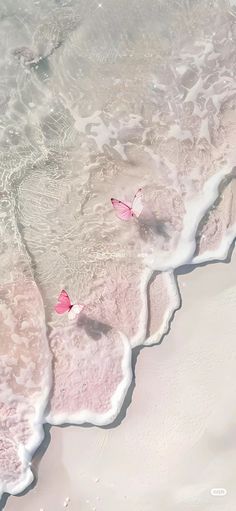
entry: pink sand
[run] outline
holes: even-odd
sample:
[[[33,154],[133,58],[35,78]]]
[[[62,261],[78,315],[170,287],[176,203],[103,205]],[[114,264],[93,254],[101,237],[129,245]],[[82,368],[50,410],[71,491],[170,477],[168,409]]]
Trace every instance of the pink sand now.
[[[9,282],[0,288],[1,354],[1,362],[0,411],[1,415],[0,438],[0,478],[4,483],[4,490],[14,493],[24,480],[29,482],[33,477],[29,468],[30,454],[42,441],[43,433],[39,431],[40,425],[47,402],[51,377],[51,356],[49,352],[45,326],[45,320],[42,300],[35,283],[22,277],[13,283]]]

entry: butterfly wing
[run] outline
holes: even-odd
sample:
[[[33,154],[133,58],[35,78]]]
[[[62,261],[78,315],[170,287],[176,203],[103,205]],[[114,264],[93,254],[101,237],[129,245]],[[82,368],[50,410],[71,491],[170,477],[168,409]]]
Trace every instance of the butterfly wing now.
[[[132,216],[132,212],[131,207],[127,204],[119,200],[112,198],[111,201],[114,208],[116,212],[116,214],[121,220],[125,220],[125,221],[129,220]]]
[[[76,316],[77,316],[81,313],[84,308],[84,305],[82,304],[76,304],[72,306],[68,314],[68,318],[71,319],[71,320],[76,318]]]
[[[55,307],[55,311],[59,314],[62,314],[70,310],[71,306],[71,302],[69,297],[66,291],[64,290],[62,290],[58,298],[58,302]]]
[[[142,198],[143,196],[142,189],[140,188],[135,195],[132,205],[132,210],[133,214],[137,217],[139,217],[143,210],[143,203]]]

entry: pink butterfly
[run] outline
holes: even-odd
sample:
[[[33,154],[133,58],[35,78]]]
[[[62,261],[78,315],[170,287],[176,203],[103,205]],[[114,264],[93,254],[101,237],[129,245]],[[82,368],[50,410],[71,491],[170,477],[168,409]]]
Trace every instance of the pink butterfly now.
[[[129,203],[125,203],[119,200],[112,198],[111,199],[112,204],[115,210],[118,217],[119,218],[126,221],[130,219],[131,217],[135,216],[138,218],[143,210],[142,195],[142,189],[140,188],[135,195],[132,204]]]
[[[55,311],[59,314],[64,314],[62,313],[68,312],[68,315],[69,319],[75,319],[76,316],[84,309],[84,305],[82,304],[72,304],[68,295],[66,291],[62,290],[58,298],[58,302],[55,307]]]

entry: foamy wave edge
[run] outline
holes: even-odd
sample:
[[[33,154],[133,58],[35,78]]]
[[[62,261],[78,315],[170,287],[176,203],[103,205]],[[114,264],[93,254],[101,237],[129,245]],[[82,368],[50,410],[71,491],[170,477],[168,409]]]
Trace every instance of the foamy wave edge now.
[[[46,422],[52,425],[91,423],[96,426],[104,426],[112,423],[120,412],[132,380],[132,369],[131,365],[132,355],[132,348],[139,346],[149,346],[161,341],[168,331],[175,312],[180,307],[180,297],[175,274],[176,269],[186,264],[198,265],[209,261],[226,260],[230,248],[236,236],[236,225],[229,229],[218,249],[214,251],[209,251],[194,257],[196,246],[196,234],[200,222],[208,210],[212,206],[219,195],[219,186],[222,181],[231,172],[225,167],[206,182],[201,192],[191,201],[187,205],[183,231],[178,247],[167,262],[163,259],[156,261],[152,258],[146,261],[147,267],[143,274],[140,285],[140,290],[143,305],[138,330],[135,336],[128,341],[125,336],[121,334],[124,347],[124,356],[122,362],[123,378],[112,397],[110,410],[102,415],[86,410],[71,416],[65,414],[58,416],[48,415],[46,411],[52,384],[52,373],[49,377],[48,386],[36,408],[36,414],[33,426],[36,431],[27,446],[19,445],[19,456],[24,465],[25,469],[21,479],[15,484],[0,484],[0,497],[5,493],[14,495],[22,493],[34,480],[34,475],[31,469],[31,460],[37,449],[44,439],[44,431],[43,426]],[[160,329],[154,334],[146,338],[146,328],[148,315],[147,288],[153,271],[163,272],[168,280],[170,296],[170,306],[163,319]]]
[[[53,415],[49,413],[44,420],[53,425],[61,425],[67,423],[80,425],[85,423],[89,423],[98,426],[108,425],[114,421],[121,409],[126,395],[131,383],[133,374],[132,375],[131,358],[132,352],[130,343],[126,337],[121,332],[120,334],[124,349],[124,355],[122,361],[122,370],[123,378],[117,387],[111,399],[111,405],[108,412],[101,414],[97,414],[88,409],[82,411],[77,414],[63,414]]]
[[[18,447],[18,452],[19,458],[22,463],[23,470],[22,471],[22,477],[15,483],[5,483],[4,481],[0,481],[0,500],[4,494],[17,495],[25,491],[31,484],[34,480],[35,476],[31,468],[31,461],[35,453],[44,440],[45,435],[44,430],[45,418],[45,414],[48,404],[52,387],[52,365],[49,365],[44,383],[45,387],[44,392],[41,393],[40,398],[35,405],[35,409],[34,420],[32,424],[32,428],[35,432],[24,446],[21,442]],[[43,334],[47,340],[46,321],[44,313],[44,306],[42,297],[37,285],[35,284],[41,303],[41,309],[43,317],[42,321],[43,328],[44,330]]]
[[[219,196],[219,187],[222,181],[231,171],[225,166],[215,175],[208,179],[203,188],[193,200],[187,202],[186,207],[186,214],[184,220],[184,226],[179,244],[176,250],[167,260],[150,258],[146,262],[147,266],[143,273],[140,283],[140,292],[142,299],[142,311],[137,331],[134,337],[129,340],[130,347],[133,348],[139,346],[149,346],[161,341],[164,336],[168,331],[175,312],[179,308],[181,300],[177,284],[175,273],[176,269],[186,264],[198,264],[200,257],[194,257],[196,246],[196,235],[199,224],[203,217]],[[113,396],[109,412],[102,415],[93,414],[90,410],[85,410],[77,415],[68,416],[67,414],[56,416],[48,415],[45,420],[51,424],[56,425],[60,425],[64,423],[81,424],[85,422],[100,426],[112,423],[119,413],[125,398],[128,389],[132,379],[131,360],[131,354],[129,349],[125,349],[122,366],[124,378],[117,389]],[[153,271],[160,271],[166,276],[170,299],[170,305],[164,316],[162,323],[158,331],[148,337],[146,336],[148,315],[147,290]],[[227,256],[228,250],[236,233],[236,225],[227,236],[220,248],[215,253],[211,253],[211,260],[220,258],[223,259]],[[201,255],[201,263],[203,258]],[[210,259],[206,258],[206,262]]]

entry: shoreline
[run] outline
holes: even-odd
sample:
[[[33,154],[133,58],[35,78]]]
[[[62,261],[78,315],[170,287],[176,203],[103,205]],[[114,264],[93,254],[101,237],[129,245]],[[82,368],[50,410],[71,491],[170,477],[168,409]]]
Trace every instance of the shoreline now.
[[[66,499],[70,498],[66,508],[71,511],[87,511],[91,510],[106,511],[110,509],[126,511],[154,511],[156,504],[162,505],[162,511],[186,509],[194,505],[198,510],[207,505],[208,510],[214,509],[216,502],[210,492],[211,488],[224,487],[228,491],[223,502],[229,509],[236,496],[231,479],[236,463],[229,459],[228,443],[233,441],[231,434],[233,419],[233,401],[234,389],[232,376],[236,366],[234,306],[236,302],[236,287],[232,286],[236,267],[236,255],[234,252],[231,263],[218,263],[194,268],[190,273],[177,275],[182,299],[182,308],[178,310],[169,332],[160,344],[139,351],[135,371],[135,379],[127,407],[123,406],[121,414],[124,418],[120,422],[118,417],[119,428],[110,426],[98,428],[92,426],[78,427],[74,426],[54,427],[50,428],[51,441],[39,466],[37,483],[32,490],[25,493],[23,498],[10,496],[3,511],[22,511],[62,509]],[[169,469],[171,476],[171,485],[167,485],[167,473]],[[216,343],[222,337],[227,337],[227,343]],[[204,467],[211,467],[203,477]],[[37,454],[31,466],[37,464]],[[212,447],[217,450],[213,456]],[[219,443],[221,454],[217,449]]]

